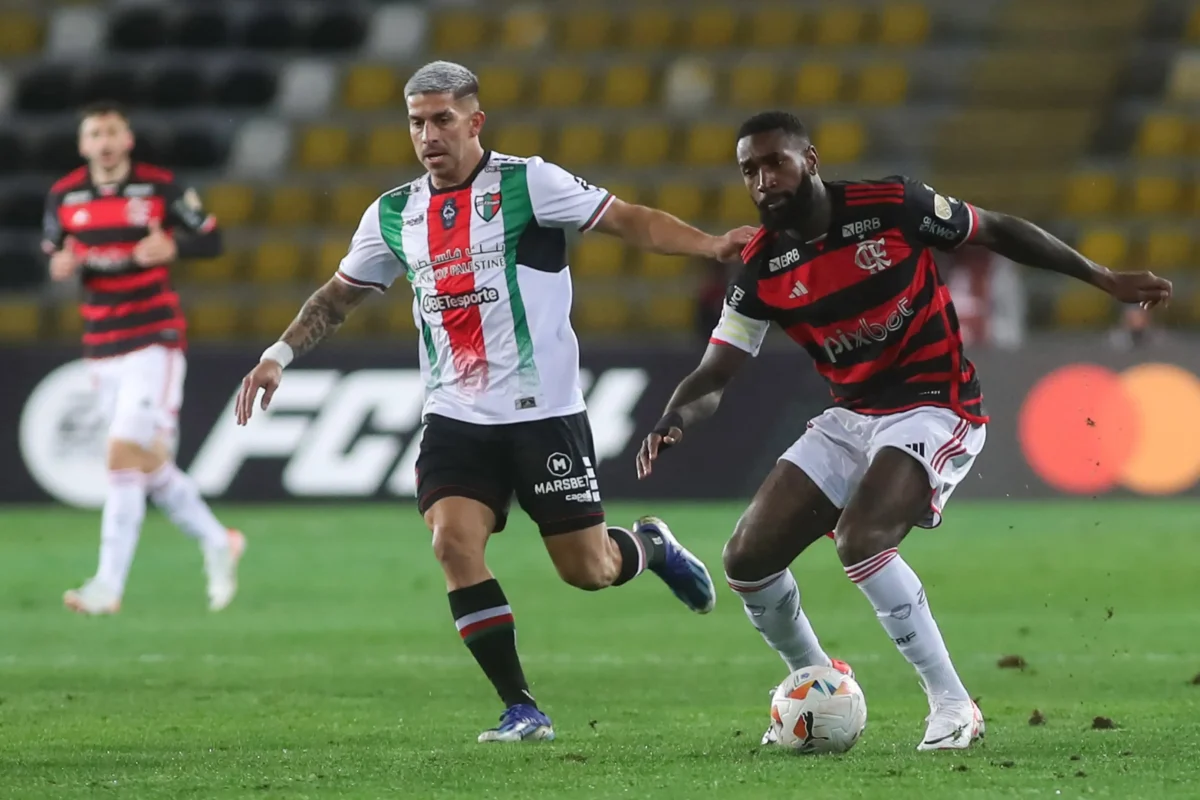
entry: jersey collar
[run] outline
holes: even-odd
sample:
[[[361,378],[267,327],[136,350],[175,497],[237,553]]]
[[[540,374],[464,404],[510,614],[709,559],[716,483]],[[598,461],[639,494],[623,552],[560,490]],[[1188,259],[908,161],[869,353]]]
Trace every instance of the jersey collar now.
[[[436,195],[460,191],[470,187],[488,163],[492,155],[492,151],[485,149],[479,162],[468,177],[461,183],[457,185],[443,188],[438,188],[433,185],[431,176],[427,176],[427,183],[431,195]]]

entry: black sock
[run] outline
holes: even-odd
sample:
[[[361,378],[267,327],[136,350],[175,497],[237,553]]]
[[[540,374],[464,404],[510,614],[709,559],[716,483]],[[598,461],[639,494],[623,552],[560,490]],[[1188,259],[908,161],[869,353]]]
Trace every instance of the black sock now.
[[[662,537],[656,533],[650,533],[642,531],[632,531],[611,525],[608,529],[608,535],[616,544],[622,556],[622,566],[617,578],[612,585],[617,586],[628,582],[645,570],[661,567],[665,562],[665,543]]]
[[[514,619],[504,593],[495,578],[481,583],[448,592],[449,602],[456,626],[464,642],[506,706],[522,704],[537,705],[530,693],[517,652]]]

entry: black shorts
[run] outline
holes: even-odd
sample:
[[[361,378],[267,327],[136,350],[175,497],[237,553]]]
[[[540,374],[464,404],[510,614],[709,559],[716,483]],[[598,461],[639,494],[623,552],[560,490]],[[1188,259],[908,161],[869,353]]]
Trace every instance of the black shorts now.
[[[456,496],[477,500],[492,509],[496,516],[495,532],[504,529],[514,492],[521,507],[538,526],[543,537],[585,529],[605,520],[595,470],[596,461],[591,430],[586,411],[572,415],[519,423],[486,425],[464,422],[433,414],[427,415],[417,463],[417,503],[422,514],[441,498]]]

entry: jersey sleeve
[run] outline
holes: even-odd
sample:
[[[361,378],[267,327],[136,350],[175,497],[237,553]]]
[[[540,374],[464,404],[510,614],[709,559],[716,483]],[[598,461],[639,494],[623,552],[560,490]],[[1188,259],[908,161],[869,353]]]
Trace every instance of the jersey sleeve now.
[[[607,191],[591,184],[556,165],[536,157],[529,160],[526,167],[526,180],[535,218],[539,224],[547,227],[566,228],[572,227],[584,232],[594,227],[611,205],[615,198]]]
[[[42,249],[47,255],[51,255],[62,248],[65,238],[65,232],[61,223],[59,215],[61,196],[56,192],[50,192],[47,197],[44,209],[42,228]]]
[[[970,204],[950,196],[941,194],[927,184],[905,179],[904,216],[905,225],[916,239],[927,246],[943,250],[952,250],[970,241],[978,231],[978,215],[974,207]]]
[[[727,290],[721,316],[710,337],[710,343],[734,347],[756,357],[770,328],[770,312],[757,296],[756,283],[752,276],[745,274],[731,282]]]
[[[206,210],[197,191],[193,187],[172,183],[162,188],[166,206],[165,227],[181,228],[191,233],[199,235],[207,234],[217,227],[217,219]]]
[[[406,265],[392,250],[384,240],[380,225],[378,199],[367,208],[353,237],[347,254],[340,263],[336,276],[349,285],[384,292],[397,277],[406,272]]]

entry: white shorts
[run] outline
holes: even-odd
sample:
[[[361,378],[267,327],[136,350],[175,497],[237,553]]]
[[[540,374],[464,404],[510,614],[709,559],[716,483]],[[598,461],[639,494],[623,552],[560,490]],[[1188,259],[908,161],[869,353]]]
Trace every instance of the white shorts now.
[[[126,354],[89,361],[89,372],[93,387],[97,393],[99,408],[108,424],[108,438],[135,442],[147,449],[161,439],[173,447],[177,428],[177,415],[182,402],[186,365],[184,354],[180,349],[153,345]]]
[[[913,410],[887,415],[866,415],[840,408],[831,408],[809,421],[807,431],[780,457],[804,471],[837,508],[844,508],[877,453],[885,446],[899,448],[922,464],[928,474],[933,493],[929,516],[917,524],[929,529],[940,524],[942,509],[956,487],[968,474],[986,439],[986,426],[969,423],[950,410],[938,407],[922,407]]]

